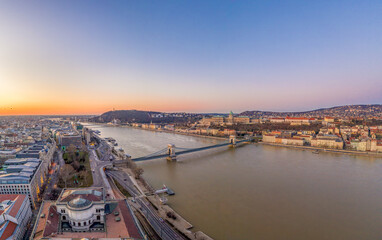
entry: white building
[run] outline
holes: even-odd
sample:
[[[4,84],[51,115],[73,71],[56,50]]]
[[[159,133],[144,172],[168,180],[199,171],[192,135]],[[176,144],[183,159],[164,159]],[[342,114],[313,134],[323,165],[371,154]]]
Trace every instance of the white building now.
[[[146,239],[138,221],[135,216],[126,199],[112,200],[106,200],[105,196],[105,192],[103,188],[85,188],[83,189],[64,189],[60,195],[57,201],[43,201],[39,211],[37,219],[31,235],[31,239],[125,239]]]
[[[99,189],[91,189],[81,190],[77,189],[69,190],[64,190],[56,203],[57,211],[60,215],[62,222],[67,224],[63,224],[62,229],[64,231],[72,231],[76,232],[89,231],[103,231],[105,223],[105,206],[106,204],[104,196],[103,189],[101,188]]]
[[[7,195],[0,195],[0,239],[5,239],[9,240],[18,239],[22,239],[23,236],[27,228],[27,225],[30,219],[31,219],[32,213],[30,205],[29,198],[25,195],[5,194]]]

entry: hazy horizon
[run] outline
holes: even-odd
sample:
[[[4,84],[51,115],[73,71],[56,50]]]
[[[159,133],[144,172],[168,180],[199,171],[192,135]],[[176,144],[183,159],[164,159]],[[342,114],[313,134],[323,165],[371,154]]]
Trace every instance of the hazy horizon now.
[[[97,115],[113,109],[135,109],[166,112],[222,113],[232,111],[238,113],[248,110],[298,112],[344,105],[367,104],[382,104],[382,13],[382,1],[324,1],[316,2],[296,1],[292,2],[264,1],[206,1],[176,2],[160,1],[0,1],[0,115],[53,115],[88,114]]]
[[[163,111],[150,110],[134,109],[111,109],[100,113],[78,114],[13,114],[15,115],[9,114],[0,114],[0,116],[77,116],[96,115],[100,115],[107,112],[114,111],[149,111],[153,112],[174,113],[180,113],[184,112],[184,113],[205,114],[230,114],[228,113],[232,111],[222,112],[215,111],[205,112],[200,112],[194,111],[196,112],[178,111],[169,112]],[[250,109],[238,112],[234,112],[234,114],[239,114],[248,111],[258,111],[265,112],[286,113],[293,113],[306,112],[318,110],[327,109],[338,107],[346,106],[369,105],[382,105],[382,104],[352,104],[350,105],[344,105],[338,106],[324,107],[306,110],[298,111],[276,111],[268,110],[254,109]]]

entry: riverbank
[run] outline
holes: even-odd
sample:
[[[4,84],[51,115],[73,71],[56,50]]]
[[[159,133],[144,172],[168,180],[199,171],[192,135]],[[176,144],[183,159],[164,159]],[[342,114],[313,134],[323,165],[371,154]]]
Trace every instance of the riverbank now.
[[[309,150],[321,152],[325,152],[336,153],[352,155],[370,156],[377,157],[382,157],[382,153],[376,152],[363,152],[351,150],[337,149],[322,148],[318,147],[304,146],[284,145],[284,144],[271,143],[259,142],[258,144],[273,146],[289,148],[305,150]]]
[[[337,153],[351,155],[367,156],[382,157],[382,152],[364,152],[352,150],[337,149],[323,148],[319,147],[303,146],[298,146],[281,144],[273,143],[257,142],[260,144],[268,145],[273,146],[290,148],[306,150],[320,151],[325,152]],[[214,136],[199,135],[199,134],[184,133],[162,129],[147,129],[143,128],[124,125],[109,125],[102,123],[94,123],[94,124],[106,126],[112,126],[129,128],[143,130],[147,130],[153,132],[160,132],[176,134],[195,137],[206,138],[218,140],[227,140],[227,138]]]
[[[175,229],[188,239],[193,240],[211,240],[213,239],[201,231],[192,232],[193,225],[185,219],[172,208],[166,204],[162,204],[158,195],[155,195],[151,192],[156,191],[142,176],[138,179],[133,178],[134,174],[130,168],[120,168],[120,170],[128,174],[128,175],[135,186],[146,198],[155,209],[158,215],[167,222]],[[136,204],[130,199],[129,201],[131,205],[135,206],[138,211]],[[171,215],[176,217],[169,217],[168,213],[171,213]]]
[[[193,225],[186,220],[184,218],[168,205],[162,204],[158,195],[154,195],[153,193],[155,190],[142,176],[138,179],[135,179],[132,169],[125,167],[118,167],[120,171],[126,172],[134,186],[142,195],[156,210],[156,214],[166,221],[170,226],[178,232],[182,234],[185,239],[194,240],[213,240],[209,236],[204,233],[200,231],[192,232]],[[135,207],[138,212],[139,208],[135,202],[129,199],[130,205]],[[98,136],[101,139],[105,139]],[[170,215],[167,213],[171,213]]]
[[[136,129],[149,131],[156,132],[161,132],[166,133],[183,135],[187,136],[191,136],[196,137],[213,139],[218,140],[227,140],[228,138],[226,137],[212,136],[196,134],[179,132],[175,131],[172,131],[164,129],[150,129],[146,128],[136,127],[125,125],[112,125],[104,123],[88,122],[85,123],[92,124],[106,126],[119,127]]]
[[[218,140],[225,140],[229,139],[225,137],[212,136],[196,134],[173,131],[162,129],[149,129],[137,127],[129,126],[125,125],[121,125],[117,127],[127,127],[135,129],[144,130],[146,130],[156,132],[160,132],[176,134],[188,136],[198,137],[205,138],[213,139]]]

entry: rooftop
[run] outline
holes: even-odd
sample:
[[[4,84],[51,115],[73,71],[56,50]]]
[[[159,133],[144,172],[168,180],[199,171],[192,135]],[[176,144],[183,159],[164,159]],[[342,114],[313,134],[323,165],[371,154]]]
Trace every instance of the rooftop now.
[[[26,159],[10,159],[5,162],[3,166],[4,167],[4,171],[0,174],[0,179],[2,184],[25,183],[26,183],[32,179],[36,171],[40,165],[41,164],[41,160],[32,158],[28,158]]]
[[[125,199],[121,200],[115,200],[106,202],[107,205],[113,205],[113,211],[106,215],[106,232],[63,232],[58,235],[59,223],[59,215],[54,201],[44,201],[41,207],[32,236],[35,239],[47,238],[51,239],[74,238],[91,238],[95,239],[100,238],[123,238],[144,239],[141,234],[128,205],[127,201]],[[119,214],[120,222],[115,219],[114,212],[118,212]]]
[[[0,195],[0,212],[1,216],[0,225],[0,239],[7,239],[11,237],[18,226],[17,221],[12,220],[12,219],[16,219],[16,220],[20,217],[19,212],[20,209],[22,205],[26,198],[26,195],[8,194],[3,194],[5,195]]]
[[[75,199],[79,199],[79,198],[93,202],[94,201],[104,201],[105,197],[103,188],[87,188],[85,189],[64,189],[59,197],[57,201],[59,203],[65,203],[70,202]],[[81,200],[75,200],[78,201],[83,201]]]

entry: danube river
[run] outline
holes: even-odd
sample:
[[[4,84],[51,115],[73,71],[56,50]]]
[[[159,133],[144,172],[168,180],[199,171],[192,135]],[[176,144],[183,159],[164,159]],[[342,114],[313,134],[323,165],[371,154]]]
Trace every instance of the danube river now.
[[[144,178],[154,187],[161,188],[164,183],[175,191],[177,195],[169,197],[169,205],[197,228],[215,239],[225,240],[258,239],[342,239],[351,240],[382,239],[382,159],[329,153],[312,154],[312,152],[257,144],[250,144],[233,149],[225,147],[181,156],[177,162],[168,162],[164,159],[150,160],[139,164],[144,170]],[[101,130],[101,137],[113,137],[128,154],[134,157],[144,156],[164,148],[170,143],[187,148],[217,144],[219,140],[156,132],[124,127],[114,127],[102,125],[91,125],[91,128]]]

